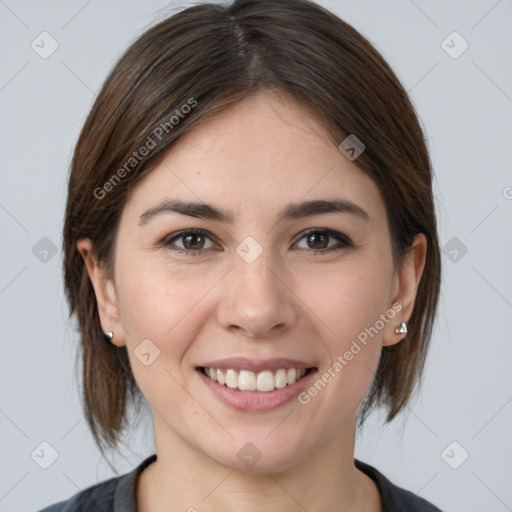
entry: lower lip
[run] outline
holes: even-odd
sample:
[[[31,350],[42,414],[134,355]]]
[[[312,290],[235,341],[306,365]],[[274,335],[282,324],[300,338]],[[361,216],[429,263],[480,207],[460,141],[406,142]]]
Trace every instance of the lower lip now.
[[[291,385],[287,385],[283,388],[273,390],[268,392],[248,391],[242,391],[222,385],[203,374],[201,370],[197,370],[202,380],[214,394],[220,400],[233,408],[244,411],[261,412],[272,411],[292,401],[308,386],[310,381],[315,375],[317,370],[313,369],[302,378]]]

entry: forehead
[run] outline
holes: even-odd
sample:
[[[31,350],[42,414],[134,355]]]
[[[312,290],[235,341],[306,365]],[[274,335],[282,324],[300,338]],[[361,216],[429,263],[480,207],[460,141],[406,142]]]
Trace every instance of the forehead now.
[[[128,213],[134,215],[169,198],[217,204],[241,216],[245,215],[254,221],[282,209],[285,204],[322,198],[345,198],[357,203],[375,219],[385,216],[385,208],[378,187],[370,177],[341,153],[328,132],[312,114],[288,97],[277,97],[271,94],[259,94],[240,101],[205,121],[178,140],[159,164],[138,182],[131,192],[127,205]],[[253,216],[259,210],[258,218]]]

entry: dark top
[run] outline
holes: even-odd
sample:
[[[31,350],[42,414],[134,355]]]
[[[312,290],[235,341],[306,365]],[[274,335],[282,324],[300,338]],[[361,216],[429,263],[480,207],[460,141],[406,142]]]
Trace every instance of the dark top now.
[[[136,485],[139,474],[150,464],[156,460],[155,453],[140,463],[136,468],[127,474],[115,477],[90,487],[76,494],[67,500],[57,503],[45,508],[38,512],[137,512],[136,501]],[[441,510],[422,498],[393,484],[382,474],[372,466],[355,459],[355,466],[367,475],[376,483],[382,499],[383,507],[383,512],[441,512]]]

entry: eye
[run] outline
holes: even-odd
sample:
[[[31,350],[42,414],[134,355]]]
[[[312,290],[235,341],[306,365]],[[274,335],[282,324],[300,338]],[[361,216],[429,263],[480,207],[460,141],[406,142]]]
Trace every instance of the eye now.
[[[300,240],[306,240],[307,247],[300,247],[298,243],[294,245],[301,249],[316,249],[316,252],[328,252],[342,249],[346,247],[352,247],[353,245],[349,238],[338,232],[326,229],[313,228],[305,232]],[[339,243],[333,245],[329,245],[329,239],[333,239]]]
[[[191,229],[189,230],[185,230],[170,236],[164,241],[164,245],[173,251],[191,254],[198,254],[207,249],[211,249],[215,247],[207,232],[199,229]],[[177,241],[178,245],[180,243],[184,246],[177,245],[174,241]],[[210,244],[206,243],[209,239]]]
[[[349,238],[338,232],[326,229],[314,228],[303,233],[302,238],[293,246],[302,249],[313,249],[318,253],[322,253],[339,250],[348,247],[353,247],[353,244]],[[189,229],[174,234],[164,240],[163,245],[167,248],[175,252],[196,255],[201,254],[203,251],[216,248],[209,233],[200,229]],[[301,247],[299,243],[301,240],[305,240],[307,245]],[[338,243],[331,244],[334,241]]]

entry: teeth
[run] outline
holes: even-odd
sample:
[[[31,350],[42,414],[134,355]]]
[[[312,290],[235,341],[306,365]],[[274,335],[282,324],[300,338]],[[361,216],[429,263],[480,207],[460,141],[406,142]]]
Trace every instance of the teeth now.
[[[246,370],[237,371],[233,369],[224,370],[213,368],[204,368],[203,373],[212,380],[217,382],[221,385],[225,385],[232,389],[237,389],[241,391],[254,391],[267,392],[276,389],[280,389],[292,384],[304,376],[306,373],[306,368],[297,369],[293,368],[287,369],[278,369],[275,374],[271,371],[267,370],[257,373]]]
[[[226,386],[230,388],[235,389],[238,387],[238,381],[239,381],[237,373],[233,369],[229,369],[226,373],[226,377],[225,382],[226,380]]]
[[[292,368],[287,371],[287,383],[290,384],[291,384],[297,380],[297,371],[293,368]]]
[[[287,374],[286,370],[282,369],[278,369],[276,373],[275,378],[275,387],[279,389],[285,387],[287,384]]]
[[[242,391],[254,391],[256,388],[256,377],[254,373],[250,371],[246,371],[242,370],[239,374],[238,379],[238,388]]]
[[[275,381],[273,373],[270,371],[264,371],[259,373],[258,372],[257,381],[257,390],[260,391],[265,392],[274,390],[275,386]],[[255,374],[252,371],[251,373]]]

